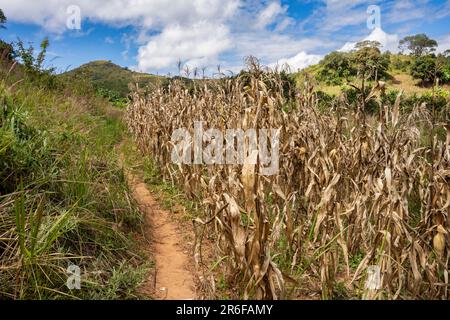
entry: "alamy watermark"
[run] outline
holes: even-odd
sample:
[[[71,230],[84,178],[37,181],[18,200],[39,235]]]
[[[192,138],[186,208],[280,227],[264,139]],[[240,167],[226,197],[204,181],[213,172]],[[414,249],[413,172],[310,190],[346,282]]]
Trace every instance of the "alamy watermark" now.
[[[370,5],[367,10],[368,17],[367,22],[367,27],[369,30],[373,30],[378,28],[381,29],[381,9],[379,6],[375,5]]]
[[[71,5],[67,7],[66,12],[67,15],[66,26],[69,30],[81,30],[81,19],[82,21],[81,13],[81,9],[79,6],[75,5]]]
[[[246,164],[255,165],[259,164],[259,174],[268,176],[277,174],[279,170],[279,159],[280,129],[248,129],[244,131],[243,129],[230,129],[226,130],[225,135],[221,130],[213,129],[204,130],[203,122],[194,122],[194,135],[192,136],[188,129],[184,128],[177,129],[173,132],[171,141],[173,146],[171,161],[176,164],[199,165],[203,164],[210,165],[242,165]]]
[[[69,290],[80,290],[81,288],[81,272],[80,267],[72,264],[68,266],[67,271],[68,277],[66,283],[67,286]]]
[[[367,270],[367,278],[365,286],[365,289],[373,291],[381,289],[382,285],[381,278],[381,270],[380,266],[373,265],[375,266],[369,266]]]

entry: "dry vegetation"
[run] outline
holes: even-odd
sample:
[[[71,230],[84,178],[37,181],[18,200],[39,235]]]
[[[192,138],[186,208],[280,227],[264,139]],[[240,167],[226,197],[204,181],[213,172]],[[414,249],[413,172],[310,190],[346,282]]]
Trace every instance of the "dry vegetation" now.
[[[382,90],[375,88],[368,96],[360,95],[356,104],[350,104],[341,96],[327,112],[319,111],[317,98],[312,87],[307,82],[295,95],[295,99],[287,100],[279,73],[261,68],[255,61],[250,61],[250,76],[202,82],[189,91],[179,82],[147,92],[136,92],[128,110],[127,123],[142,152],[152,156],[166,179],[184,190],[188,196],[202,204],[204,215],[194,221],[197,237],[195,256],[203,284],[210,297],[214,297],[216,285],[208,272],[216,266],[203,266],[201,255],[201,238],[213,235],[217,245],[217,261],[226,277],[227,287],[239,287],[238,297],[264,299],[297,298],[304,288],[321,291],[322,298],[355,297],[390,299],[446,299],[448,295],[448,243],[450,200],[450,144],[449,105],[437,111],[424,104],[418,105],[410,112],[403,112],[400,94],[394,105],[379,105],[379,113],[370,115],[363,108],[368,100],[381,101]],[[174,165],[171,161],[171,135],[174,130],[184,127],[193,131],[194,121],[204,120],[206,128],[217,128],[224,131],[228,128],[281,128],[280,155],[280,170],[277,176],[261,176],[257,165]],[[366,271],[369,265],[381,266],[383,289],[376,291],[365,291]]]

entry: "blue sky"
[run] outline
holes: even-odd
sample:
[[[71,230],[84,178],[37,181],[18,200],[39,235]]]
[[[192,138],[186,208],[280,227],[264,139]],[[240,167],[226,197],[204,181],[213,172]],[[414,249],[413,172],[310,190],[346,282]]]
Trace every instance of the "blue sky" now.
[[[7,41],[14,41],[18,38],[37,44],[45,37],[49,37],[51,44],[48,63],[62,71],[75,67],[93,60],[111,60],[115,63],[145,72],[164,74],[175,73],[178,59],[191,69],[206,67],[208,73],[213,73],[219,64],[223,70],[238,72],[242,66],[244,57],[251,54],[261,58],[263,63],[271,66],[286,63],[293,69],[302,68],[318,61],[327,53],[334,50],[350,50],[355,42],[365,39],[378,40],[383,44],[385,50],[395,51],[399,39],[409,34],[426,33],[440,42],[439,50],[450,49],[450,0],[406,0],[390,1],[340,0],[166,0],[117,0],[113,1],[91,0],[0,0],[0,5],[8,19],[7,29],[0,31],[0,37]],[[79,21],[81,29],[74,29]]]

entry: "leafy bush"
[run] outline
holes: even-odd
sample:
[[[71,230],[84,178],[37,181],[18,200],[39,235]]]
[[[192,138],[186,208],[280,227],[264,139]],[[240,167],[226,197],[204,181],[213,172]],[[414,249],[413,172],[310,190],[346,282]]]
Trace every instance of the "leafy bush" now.
[[[436,59],[434,55],[427,55],[421,56],[416,58],[412,66],[411,70],[411,74],[414,79],[420,79],[424,83],[434,83],[436,76]]]
[[[17,55],[12,44],[4,42],[3,40],[0,40],[0,55],[3,60],[12,61],[17,57]]]
[[[443,67],[441,73],[441,79],[442,83],[450,83],[450,61],[448,61],[446,66]],[[450,60],[448,57],[447,60]]]
[[[391,61],[391,65],[394,70],[397,70],[403,72],[408,72],[411,65],[411,61],[408,59],[404,59],[404,56],[393,56]]]
[[[56,89],[59,83],[56,79],[56,77],[54,74],[55,68],[51,67],[45,67],[44,63],[46,58],[47,50],[50,44],[48,38],[46,38],[41,42],[40,47],[40,52],[35,56],[35,47],[31,44],[26,48],[23,42],[20,38],[16,44],[17,49],[15,51],[19,60],[22,64],[25,74],[29,80],[34,82],[35,84],[39,82],[42,85],[50,89]]]
[[[358,73],[359,78],[362,78],[368,80],[374,80],[385,79],[387,76],[387,72],[390,62],[390,54],[381,54],[380,48],[374,47],[363,47],[357,51],[352,54],[352,60]]]
[[[123,108],[127,105],[128,101],[128,98],[125,98],[119,93],[109,89],[101,87],[97,88],[97,95],[101,97],[105,98],[115,106],[118,107]]]
[[[319,110],[324,111],[329,111],[330,107],[332,104],[336,96],[328,94],[320,90],[316,92],[317,102],[318,100],[318,106]]]
[[[318,75],[318,80],[323,81],[327,84],[332,85],[340,85],[343,83],[343,79],[347,79],[351,77],[356,75],[356,70],[353,66],[352,61],[352,57],[349,53],[336,52],[332,52],[326,56],[320,63],[322,68]]]
[[[349,104],[356,108],[357,105],[361,103],[361,92],[355,88],[345,86],[341,88],[343,95],[344,95],[347,102]],[[375,99],[370,99],[370,100],[366,102],[365,111],[366,112],[370,114],[373,114],[379,111],[379,106]],[[369,95],[372,90],[372,86],[370,85],[365,88],[364,93],[365,97],[369,96]]]
[[[450,92],[442,89],[436,89],[434,93],[432,92],[427,92],[423,94],[418,94],[416,93],[409,96],[403,96],[400,105],[401,109],[405,112],[410,112],[415,107],[424,104],[431,110],[442,110],[446,107],[449,102]],[[398,90],[389,90],[382,98],[382,103],[385,105],[394,105],[395,102],[400,91]]]

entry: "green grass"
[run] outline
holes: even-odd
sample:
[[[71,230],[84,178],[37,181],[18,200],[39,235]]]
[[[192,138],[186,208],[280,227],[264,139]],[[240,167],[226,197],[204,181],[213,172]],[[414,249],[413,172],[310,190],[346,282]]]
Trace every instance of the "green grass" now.
[[[13,86],[16,81],[15,76],[0,68],[0,276],[0,299],[127,299],[138,298],[136,290],[144,280],[148,269],[144,256],[137,247],[133,234],[141,231],[142,217],[131,197],[123,172],[118,163],[118,154],[114,147],[124,138],[126,130],[120,115],[102,100],[90,95],[77,95],[82,88],[53,89],[34,81],[25,80]],[[67,269],[73,263],[81,268],[81,290],[71,290],[65,285],[69,275]]]

